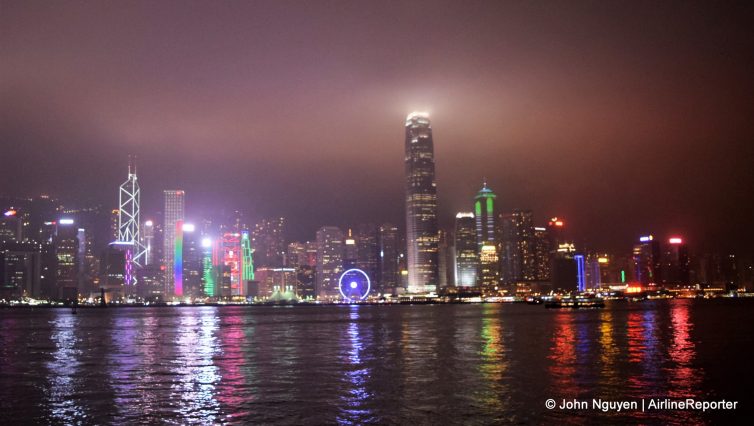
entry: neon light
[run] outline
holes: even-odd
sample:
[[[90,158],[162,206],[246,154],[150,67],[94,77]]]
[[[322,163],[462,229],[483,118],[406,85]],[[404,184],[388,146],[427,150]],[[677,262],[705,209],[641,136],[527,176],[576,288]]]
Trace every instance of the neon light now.
[[[183,296],[182,275],[182,270],[183,264],[182,260],[183,248],[183,221],[181,220],[176,221],[174,253],[174,296]]]
[[[201,240],[201,247],[204,248],[211,248],[212,246],[212,239],[208,237],[206,237]]]
[[[626,281],[625,270],[621,270],[621,283],[625,283]]]
[[[493,213],[493,199],[494,198],[491,197],[487,198],[487,211],[488,215],[492,215]]]
[[[477,201],[475,205],[475,212],[477,217],[480,217],[482,213],[481,202],[479,201]]]
[[[153,222],[152,220],[148,220],[145,222],[145,226],[149,227],[153,226]]]
[[[191,233],[195,231],[195,224],[185,223],[182,226],[182,231],[185,232]]]
[[[212,297],[216,296],[215,291],[215,279],[214,277],[215,273],[212,261],[212,257],[211,250],[204,255],[203,261],[203,272],[204,288],[204,292],[207,297]]]
[[[254,280],[254,270],[253,263],[252,250],[250,246],[250,242],[248,230],[241,233],[241,250],[243,258],[242,261],[242,279],[245,281],[249,281]]]
[[[602,264],[606,264],[609,263],[609,259],[606,257],[599,257],[598,259],[598,263]]]
[[[578,291],[582,292],[586,290],[585,276],[584,269],[585,271],[584,256],[582,255],[575,255],[574,258],[577,264],[577,279]]]
[[[8,217],[11,216],[15,216],[17,213],[17,211],[15,210],[9,210],[4,213],[4,216]]]
[[[672,244],[682,244],[683,242],[682,238],[677,237],[673,237],[669,239],[669,243]]]
[[[648,242],[653,240],[653,236],[651,235],[647,236],[643,236],[639,238],[640,242]]]
[[[74,224],[74,220],[69,218],[63,218],[59,220],[58,223],[62,225],[69,225]]]

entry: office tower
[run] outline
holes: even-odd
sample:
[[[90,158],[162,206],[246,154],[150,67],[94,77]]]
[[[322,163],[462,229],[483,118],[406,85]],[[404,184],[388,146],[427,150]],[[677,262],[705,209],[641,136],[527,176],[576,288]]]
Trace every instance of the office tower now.
[[[78,251],[79,245],[78,232],[78,228],[74,226],[74,221],[69,218],[62,218],[57,221],[56,234],[53,241],[56,261],[55,276],[57,292],[57,298],[63,300],[75,300],[78,296]]]
[[[286,249],[284,234],[285,219],[281,217],[277,218],[273,218],[265,219],[256,224],[251,236],[251,246],[254,252],[256,266],[266,266],[279,267],[283,265],[283,255]]]
[[[585,256],[580,254],[576,254],[574,258],[576,265],[577,275],[576,279],[577,283],[577,290],[580,292],[584,292],[586,289],[586,284],[585,261]]]
[[[151,219],[144,222],[141,233],[142,243],[145,251],[143,263],[143,266],[147,266],[151,265],[155,263],[154,258],[155,257],[154,252],[154,238],[155,230],[154,223]]]
[[[318,299],[339,298],[340,294],[338,288],[340,275],[343,271],[344,234],[338,227],[330,226],[326,226],[319,229],[316,235],[317,247],[316,291]]]
[[[536,280],[537,270],[534,230],[532,212],[527,210],[515,210],[512,212],[500,215],[501,253],[501,267],[502,281],[508,285]]]
[[[457,287],[473,287],[477,286],[478,260],[478,250],[475,215],[470,212],[460,212],[456,215],[455,232],[455,282]]]
[[[639,243],[635,244],[633,248],[633,255],[632,259],[633,263],[633,278],[643,285],[655,284],[660,282],[658,274],[661,265],[660,246],[660,241],[652,235],[647,235],[639,238]]]
[[[671,237],[664,246],[662,252],[662,262],[660,272],[660,276],[662,284],[667,285],[689,285],[689,261],[688,246],[681,237]]]
[[[452,246],[451,242],[452,238],[451,234],[447,231],[441,229],[438,233],[438,288],[445,288],[454,285]]]
[[[202,282],[204,265],[203,264],[203,254],[200,235],[193,223],[184,223],[182,227],[183,237],[183,251],[182,255],[183,261],[183,290],[184,296],[195,297],[201,297],[204,293]]]
[[[20,217],[21,216],[17,210],[13,209],[5,210],[2,216],[0,216],[0,244],[14,242],[22,242],[22,224],[23,222]]]
[[[288,244],[286,252],[286,261],[284,266],[289,267],[296,268],[300,268],[302,264],[306,264],[307,259],[306,246],[304,243],[298,242],[292,242]]]
[[[553,259],[552,274],[551,272],[552,282],[552,288],[555,290],[560,290],[568,292],[578,291],[580,283],[579,278],[579,266],[576,251],[575,246],[571,243],[561,243],[558,247]]]
[[[430,120],[426,113],[415,112],[408,115],[405,125],[406,134],[405,143],[406,205],[406,221],[408,292],[413,293],[430,291],[435,289],[438,283],[438,236],[437,203],[433,141]]]
[[[585,257],[585,289],[598,289],[602,286],[603,281],[608,275],[607,269],[606,267],[610,259],[605,255],[599,255],[593,253]],[[604,282],[608,282],[606,279]]]
[[[377,283],[375,291],[378,293],[391,293],[399,286],[399,236],[397,227],[386,222],[379,227],[378,241],[379,259],[379,263],[377,277]]]
[[[550,281],[551,269],[551,255],[550,238],[546,227],[534,227],[533,230],[532,249],[534,258],[534,280],[540,282]]]
[[[249,282],[254,280],[254,267],[249,232],[247,231],[241,231],[240,233],[234,232],[224,233],[219,241],[217,259],[219,259],[219,265],[218,270],[224,278],[221,283],[220,290],[220,296],[237,298],[248,296],[248,290]]]
[[[136,269],[142,266],[145,253],[140,234],[140,191],[133,157],[129,157],[128,179],[119,187],[118,232],[117,241],[123,249],[126,258],[125,285],[126,294],[136,294]]]
[[[23,297],[29,297],[40,298],[42,294],[41,284],[42,256],[40,245],[32,242],[10,242],[4,244],[0,243],[0,299],[8,300]]]
[[[179,296],[182,294],[175,294],[175,289],[180,288],[182,293],[182,283],[179,279],[182,272],[178,273],[176,266],[176,260],[181,260],[176,258],[176,245],[181,233],[182,222],[184,218],[185,200],[185,194],[183,190],[164,190],[163,253],[165,269],[165,295],[169,298],[174,295]]]
[[[349,228],[348,233],[344,241],[343,262],[343,269],[346,270],[350,269],[355,268],[357,263],[358,257],[358,249],[355,238],[353,237],[351,228],[350,230]]]
[[[218,278],[217,275],[217,268],[213,259],[213,250],[216,243],[210,236],[204,236],[201,240],[202,266],[202,284],[203,294],[205,297],[212,298],[219,296],[217,285]]]
[[[495,202],[496,196],[493,191],[489,188],[485,179],[482,187],[475,197],[474,202],[474,213],[476,222],[477,242],[479,248],[486,244],[496,245],[498,239],[496,235],[497,230],[496,227]]]
[[[476,223],[479,269],[478,280],[483,289],[490,290],[496,288],[499,282],[499,253],[496,222],[495,205],[496,194],[489,188],[485,179],[482,187],[475,197],[474,202],[474,214]],[[488,262],[495,262],[493,265]]]
[[[372,282],[372,292],[378,292],[378,271],[380,262],[378,241],[379,228],[373,224],[361,224],[357,226],[356,236],[357,252],[357,261],[356,266],[367,274]]]

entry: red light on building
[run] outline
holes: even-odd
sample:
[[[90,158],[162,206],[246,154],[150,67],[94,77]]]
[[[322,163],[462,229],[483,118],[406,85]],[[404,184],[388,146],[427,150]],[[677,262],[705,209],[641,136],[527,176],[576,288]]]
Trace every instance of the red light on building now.
[[[564,226],[564,222],[557,217],[553,217],[549,222],[549,225],[552,226],[558,227],[562,227]]]
[[[669,239],[669,243],[672,244],[682,244],[683,242],[682,238],[678,237],[672,237]]]

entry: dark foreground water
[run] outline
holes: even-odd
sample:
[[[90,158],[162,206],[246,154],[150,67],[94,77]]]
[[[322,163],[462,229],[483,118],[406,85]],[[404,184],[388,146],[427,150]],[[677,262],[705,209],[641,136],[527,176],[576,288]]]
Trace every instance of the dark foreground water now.
[[[392,306],[230,307],[139,308],[81,309],[76,316],[67,309],[0,309],[0,423],[119,424],[148,423],[362,424],[631,423],[683,424],[732,422],[749,423],[754,399],[752,377],[754,300],[663,300],[639,303],[616,302],[601,310],[559,311],[518,304]],[[544,403],[548,398],[589,400],[600,397],[612,401],[660,398],[739,401],[736,411],[656,411],[602,412],[598,410],[547,410]]]

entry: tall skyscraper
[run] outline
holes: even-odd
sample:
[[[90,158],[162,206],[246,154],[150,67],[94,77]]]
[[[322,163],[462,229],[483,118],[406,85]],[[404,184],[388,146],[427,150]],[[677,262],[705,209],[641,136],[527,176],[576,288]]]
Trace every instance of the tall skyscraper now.
[[[483,289],[492,290],[496,288],[499,282],[499,252],[496,221],[495,206],[496,194],[488,187],[485,179],[482,187],[474,198],[474,212],[476,223],[476,227],[478,251],[479,271],[478,280]]]
[[[175,230],[181,226],[184,218],[185,202],[185,194],[183,190],[164,190],[164,222],[163,227],[164,231],[163,250],[165,269],[165,297],[175,296],[175,288],[182,288],[182,282],[175,281],[179,278],[176,273],[176,248],[177,238],[183,236]]]
[[[286,249],[284,235],[285,220],[283,217],[264,219],[256,224],[251,236],[251,246],[254,250],[255,262],[256,266],[269,266],[278,267],[283,266],[283,255]]]
[[[405,142],[406,204],[408,282],[408,292],[422,292],[434,290],[438,284],[438,236],[437,203],[433,141],[430,120],[426,113],[415,112],[408,115],[405,124],[406,135]]]
[[[475,197],[474,204],[474,213],[476,222],[477,242],[479,248],[488,243],[496,245],[497,241],[496,230],[496,225],[495,204],[496,196],[493,191],[489,188],[485,179],[482,187]]]
[[[634,279],[643,285],[655,284],[660,282],[659,272],[661,266],[660,245],[660,241],[652,235],[647,235],[639,237],[639,243],[634,245],[632,258],[633,264],[633,275]]]
[[[399,284],[399,260],[400,252],[399,248],[400,240],[397,227],[391,224],[386,223],[380,226],[378,239],[379,251],[379,264],[377,282],[377,288],[379,293],[393,292]]]
[[[478,262],[478,249],[476,229],[476,223],[474,214],[470,212],[460,212],[456,215],[455,230],[455,240],[454,244],[455,250],[455,282],[457,287],[475,287],[477,284]]]
[[[340,275],[343,271],[344,239],[343,232],[338,227],[330,226],[326,226],[319,229],[316,234],[317,246],[316,292],[319,299],[339,298],[339,290],[338,288]]]
[[[510,213],[500,215],[501,241],[501,265],[502,281],[506,284],[511,284],[536,280],[537,276],[536,251],[534,235],[533,216],[531,211],[525,210],[515,210]]]

